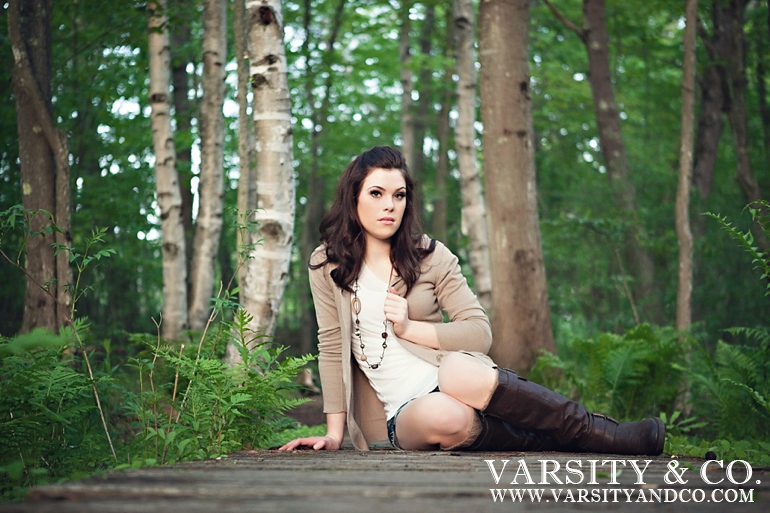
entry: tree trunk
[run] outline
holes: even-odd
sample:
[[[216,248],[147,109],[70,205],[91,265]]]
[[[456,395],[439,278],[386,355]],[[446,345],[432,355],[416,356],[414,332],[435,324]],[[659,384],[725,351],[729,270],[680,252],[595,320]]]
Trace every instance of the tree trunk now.
[[[254,330],[269,336],[273,334],[289,271],[294,224],[295,197],[292,154],[291,106],[287,77],[287,65],[283,40],[283,19],[279,0],[252,0],[247,5],[248,35],[248,51],[250,57],[255,126],[257,182],[257,211],[253,219],[259,223],[261,242],[251,254],[240,298],[243,306],[253,317],[250,327]],[[232,364],[240,359],[237,349],[228,344],[227,359]]]
[[[435,192],[435,198],[433,202],[432,225],[432,233],[435,238],[448,244],[447,219],[448,195],[447,182],[449,175],[449,153],[451,133],[450,112],[454,103],[455,90],[451,86],[451,78],[456,71],[454,17],[453,11],[445,8],[445,25],[446,29],[442,51],[446,64],[443,70],[443,79],[439,88],[441,106],[436,123],[436,137],[438,144],[438,161],[436,165],[434,182]]]
[[[690,227],[689,208],[690,189],[693,155],[693,129],[695,84],[697,5],[697,0],[688,0],[686,6],[686,25],[684,35],[684,50],[682,88],[680,160],[679,176],[676,200],[675,220],[679,252],[678,283],[676,321],[677,330],[689,329],[692,317],[691,310],[693,278],[693,239]]]
[[[763,131],[763,141],[765,153],[765,162],[770,164],[770,107],[767,101],[767,89],[766,85],[767,75],[768,49],[769,51],[768,38],[770,38],[770,26],[765,29],[760,31],[756,38],[756,49],[757,59],[756,70],[757,92],[758,96],[760,117],[762,121]],[[768,20],[768,24],[770,25],[770,6],[768,6],[767,12]]]
[[[320,162],[322,150],[322,140],[327,132],[323,130],[323,125],[328,116],[332,83],[335,75],[329,72],[323,84],[321,105],[316,109],[315,83],[314,79],[317,74],[316,65],[312,63],[310,44],[312,31],[311,22],[311,1],[305,0],[304,29],[306,37],[303,43],[302,51],[305,61],[306,76],[305,91],[313,129],[311,133],[310,163],[308,177],[308,195],[300,237],[301,273],[303,285],[300,289],[298,301],[302,314],[302,322],[298,347],[300,354],[307,354],[313,352],[317,333],[317,323],[315,313],[312,307],[309,287],[308,264],[310,257],[318,242],[320,221],[324,214],[325,206],[324,201],[325,179],[320,172]],[[331,64],[335,50],[335,45],[343,19],[346,0],[338,0],[330,26],[321,60],[324,68]]]
[[[749,152],[749,140],[746,101],[746,94],[747,80],[745,65],[744,17],[747,0],[732,0],[729,5],[732,13],[729,18],[730,56],[730,83],[732,90],[732,99],[728,116],[732,129],[734,146],[737,162],[737,169],[736,178],[748,204],[762,199],[760,188],[752,169]],[[762,250],[770,250],[770,243],[760,227],[756,226],[754,230],[755,241]]]
[[[462,197],[462,231],[468,238],[468,253],[476,291],[479,301],[488,312],[492,312],[492,281],[490,271],[486,208],[477,160],[476,137],[476,93],[477,75],[474,56],[475,24],[475,14],[472,0],[454,0],[454,8],[458,83],[457,84],[457,97],[458,117],[455,129],[455,143],[458,165],[461,176],[460,184]]]
[[[192,176],[192,121],[196,108],[195,102],[189,99],[190,78],[186,68],[191,62],[188,50],[191,37],[190,21],[187,16],[180,16],[178,24],[174,26],[171,35],[172,44],[171,49],[174,117],[176,123],[175,130],[176,164],[179,179],[181,199],[181,215],[185,233],[185,244],[186,262],[188,277],[188,295],[191,290],[189,278],[192,274],[193,244],[194,231],[193,218],[193,196],[191,184]],[[174,0],[178,9],[183,9],[182,0]]]
[[[489,210],[490,256],[492,275],[495,285],[492,294],[492,327],[495,341],[490,354],[498,364],[526,374],[542,350],[555,351],[552,332],[538,218],[531,104],[528,45],[529,0],[490,0],[482,2],[480,9],[479,51],[481,59],[481,112],[484,129],[483,135],[486,191]]]
[[[659,323],[663,320],[662,306],[655,287],[654,262],[648,251],[640,243],[642,229],[637,218],[637,205],[635,188],[631,175],[628,158],[623,139],[619,113],[613,90],[611,69],[609,55],[609,38],[607,30],[605,0],[583,0],[584,28],[579,28],[564,17],[549,1],[545,0],[546,4],[565,25],[576,33],[584,43],[588,58],[588,76],[593,98],[600,143],[615,206],[633,222],[625,231],[624,242],[624,258],[629,264],[631,274],[636,278],[635,296],[645,302],[645,310],[649,319]]]
[[[71,247],[70,220],[71,216],[69,152],[65,133],[57,129],[53,119],[50,87],[51,19],[51,3],[45,0],[33,0],[27,1],[11,0],[8,6],[8,32],[14,57],[13,88],[16,101],[18,138],[23,200],[25,210],[46,210],[54,216],[53,222],[63,232],[54,234],[53,239],[37,236],[27,243],[25,268],[27,272],[24,313],[21,331],[26,332],[38,326],[57,332],[70,316],[72,296],[69,286],[73,283],[67,250],[56,255],[51,242]],[[44,214],[37,214],[30,221],[29,230],[40,233],[52,223]],[[42,287],[48,287],[49,294]]]
[[[429,3],[426,7],[426,13],[419,39],[419,43],[422,60],[418,75],[419,99],[415,107],[413,120],[414,134],[414,143],[412,159],[407,161],[412,175],[418,183],[422,181],[425,174],[425,161],[424,144],[429,122],[429,117],[433,117],[432,92],[432,68],[426,61],[431,56],[431,38],[435,29],[435,6]],[[420,201],[422,195],[418,193],[418,201]]]
[[[238,224],[244,226],[246,221],[251,218],[251,213],[256,207],[256,175],[253,163],[255,146],[253,128],[248,117],[249,107],[248,91],[249,79],[249,65],[247,49],[247,26],[245,0],[234,0],[234,39],[238,78],[238,89],[237,96],[239,108],[238,132],[239,177],[237,198],[238,212]],[[248,237],[248,230],[243,226],[237,232],[238,274],[237,278],[239,286],[245,282],[246,270],[246,246],[249,242]]]
[[[409,167],[415,159],[415,147],[414,106],[412,98],[413,86],[413,73],[410,67],[411,63],[411,53],[410,38],[411,22],[409,18],[409,11],[412,5],[412,0],[402,0],[400,10],[401,23],[399,30],[400,81],[402,86],[401,105],[401,126],[402,152]]]
[[[171,340],[178,339],[181,331],[188,328],[187,303],[187,281],[184,228],[181,217],[181,198],[176,166],[176,153],[171,125],[169,92],[170,72],[169,38],[167,24],[165,0],[157,0],[148,3],[149,19],[148,47],[150,72],[149,101],[152,110],[151,119],[155,165],[157,200],[160,210],[162,239],[163,281],[163,317],[160,331],[164,338]]]
[[[223,178],[224,122],[223,107],[225,92],[225,66],[227,59],[226,45],[227,23],[227,2],[223,0],[203,0],[204,35],[203,40],[203,94],[199,122],[201,142],[201,160],[199,194],[199,207],[196,224],[189,310],[190,328],[201,332],[209,316],[214,276],[221,235],[224,192]]]
[[[604,0],[583,0],[585,45],[588,53],[589,71],[589,79],[593,97],[601,147],[616,207],[635,221],[626,232],[624,256],[637,280],[636,294],[638,298],[646,303],[647,317],[654,322],[662,322],[662,310],[655,286],[654,264],[651,256],[640,242],[641,228],[637,219],[637,206],[636,195],[622,134],[620,119],[611,80],[605,6]]]

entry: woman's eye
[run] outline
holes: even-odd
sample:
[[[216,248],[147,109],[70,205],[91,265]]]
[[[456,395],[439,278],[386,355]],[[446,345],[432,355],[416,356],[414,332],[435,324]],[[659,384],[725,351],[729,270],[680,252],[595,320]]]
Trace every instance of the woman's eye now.
[[[374,190],[370,192],[373,197],[380,197],[381,195],[380,191]]]
[[[402,192],[398,193],[396,193],[395,197],[398,199],[402,199],[406,198],[406,194]]]

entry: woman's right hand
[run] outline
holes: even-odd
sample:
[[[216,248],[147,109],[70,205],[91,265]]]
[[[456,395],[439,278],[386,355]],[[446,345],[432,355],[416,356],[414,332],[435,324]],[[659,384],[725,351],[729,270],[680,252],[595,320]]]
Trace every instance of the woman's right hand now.
[[[300,438],[293,440],[282,446],[278,450],[284,451],[295,450],[293,449],[304,447],[312,448],[314,450],[339,450],[341,445],[339,441],[328,435],[321,437],[314,437]]]

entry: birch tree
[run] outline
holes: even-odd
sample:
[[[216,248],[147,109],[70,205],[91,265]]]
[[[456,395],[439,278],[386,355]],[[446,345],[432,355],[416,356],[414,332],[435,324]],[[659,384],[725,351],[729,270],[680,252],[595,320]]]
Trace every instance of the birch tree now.
[[[187,277],[185,251],[185,235],[181,215],[181,198],[176,165],[176,153],[171,125],[169,88],[170,82],[170,58],[166,11],[166,0],[156,0],[148,3],[149,21],[148,47],[150,72],[149,97],[155,166],[157,201],[160,211],[162,238],[163,282],[163,314],[160,332],[165,339],[176,340],[182,331],[188,327],[187,301]]]
[[[495,285],[492,291],[492,330],[496,341],[490,354],[498,364],[526,374],[542,349],[555,352],[551,323],[538,217],[534,151],[534,132],[531,106],[528,41],[529,0],[488,0],[481,3],[479,36],[481,111],[483,125],[484,169],[488,215],[491,272]]]
[[[688,0],[686,8],[686,23],[684,37],[684,54],[682,84],[680,164],[676,203],[676,227],[679,251],[678,282],[676,324],[677,330],[684,330],[690,327],[692,315],[691,311],[693,272],[693,238],[690,226],[689,209],[690,188],[693,157],[693,137],[695,82],[695,53],[697,14],[697,0]]]
[[[201,155],[198,215],[196,221],[189,308],[190,328],[200,331],[204,328],[209,315],[214,276],[222,228],[223,199],[224,195],[223,176],[224,117],[223,108],[225,89],[225,66],[227,58],[226,45],[227,23],[226,19],[227,7],[225,0],[203,0],[203,73],[202,82],[203,92],[199,120]]]
[[[241,304],[253,317],[250,327],[256,331],[269,335],[273,334],[289,271],[295,215],[295,196],[292,153],[291,103],[287,77],[287,64],[283,39],[283,18],[279,0],[250,0],[246,3],[248,26],[248,48],[252,88],[256,147],[255,152],[257,180],[257,211],[253,220],[259,223],[260,241],[252,239],[251,243],[257,244],[248,262],[240,297]],[[237,349],[229,344],[226,358],[231,363],[240,360]]]
[[[468,238],[468,253],[477,296],[483,307],[490,313],[492,306],[492,282],[490,270],[486,210],[477,158],[475,121],[476,123],[476,98],[477,76],[474,53],[475,29],[475,14],[472,0],[453,0],[454,13],[458,80],[457,85],[457,100],[458,116],[455,129],[455,140],[458,167],[461,175],[460,185],[463,203],[462,210],[462,231]]]

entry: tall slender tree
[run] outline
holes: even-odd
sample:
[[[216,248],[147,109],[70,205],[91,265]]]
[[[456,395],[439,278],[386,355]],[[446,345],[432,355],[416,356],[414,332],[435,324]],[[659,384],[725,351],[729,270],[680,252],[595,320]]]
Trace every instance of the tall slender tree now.
[[[181,213],[182,204],[176,165],[176,155],[171,120],[169,87],[170,83],[170,60],[166,8],[166,0],[156,0],[148,3],[149,21],[148,47],[150,72],[149,92],[153,145],[155,160],[155,174],[158,205],[160,209],[162,240],[163,278],[163,317],[161,325],[162,337],[173,340],[177,339],[182,331],[188,327],[187,299],[187,276],[185,250],[185,236]]]
[[[175,13],[171,29],[171,58],[175,131],[176,164],[182,204],[181,215],[185,231],[185,247],[188,276],[188,296],[191,289],[190,282],[193,255],[194,223],[193,215],[192,166],[192,122],[197,109],[196,101],[190,98],[190,89],[191,75],[188,71],[188,66],[194,67],[196,58],[190,48],[192,41],[192,16],[197,14],[197,10],[190,10],[188,0],[174,0],[170,7]]]
[[[529,0],[488,0],[481,3],[479,34],[481,113],[483,125],[484,168],[490,240],[490,258],[492,275],[495,285],[492,291],[492,328],[496,343],[492,348],[491,355],[497,363],[526,374],[542,349],[555,352],[551,323],[538,217],[534,148],[534,135],[531,105],[528,42]]]
[[[474,54],[475,28],[475,14],[472,0],[454,0],[453,7],[455,22],[457,66],[457,99],[458,117],[455,128],[455,141],[458,167],[461,175],[462,213],[463,233],[468,235],[468,253],[476,291],[479,300],[484,308],[491,312],[492,282],[489,261],[489,251],[486,208],[478,164],[476,141],[476,95],[477,81],[476,60]]]
[[[694,112],[696,47],[697,0],[688,0],[686,7],[686,23],[684,37],[684,52],[682,82],[681,137],[679,163],[680,167],[676,203],[676,225],[679,253],[676,329],[681,330],[689,329],[691,322],[691,314],[693,275],[693,238],[690,226],[689,207],[690,190],[693,156],[693,134]]]
[[[249,119],[249,58],[247,50],[247,26],[245,0],[234,0],[234,20],[233,24],[235,52],[237,65],[238,82],[237,96],[239,108],[238,125],[238,146],[239,176],[237,198],[238,215],[242,216],[242,220],[246,220],[250,212],[256,208],[256,178],[255,169],[253,164],[255,148],[253,126]],[[244,250],[247,243],[248,231],[240,228],[237,233],[237,245],[240,261],[243,257],[239,254]],[[245,283],[247,267],[242,265],[237,270],[239,284]]]
[[[288,86],[286,56],[283,40],[283,18],[280,0],[251,0],[246,3],[248,26],[248,47],[253,98],[256,148],[257,196],[257,210],[253,219],[259,223],[259,239],[250,240],[257,245],[248,262],[244,282],[241,287],[240,303],[253,317],[250,328],[267,335],[273,334],[289,271],[295,216],[295,196],[292,153],[291,102]],[[237,349],[231,345],[227,349],[227,360],[234,363],[240,359]]]
[[[414,86],[413,72],[411,66],[412,59],[411,42],[411,26],[410,11],[413,4],[413,0],[401,0],[400,5],[399,47],[401,94],[401,129],[402,151],[409,166],[415,159],[414,155],[416,146],[414,120],[414,103],[412,97]]]
[[[72,280],[67,251],[62,251],[56,256],[52,242],[71,247],[70,224],[71,213],[69,153],[66,134],[57,128],[52,113],[51,84],[51,3],[44,0],[19,1],[11,0],[8,5],[8,29],[14,57],[13,90],[16,102],[18,139],[24,209],[35,211],[44,210],[55,216],[53,220],[60,230],[51,238],[36,236],[27,244],[25,267],[27,275],[22,332],[41,327],[57,332],[69,316],[72,300],[70,287]],[[39,212],[30,221],[30,231],[41,233],[52,224],[45,214]]]
[[[559,19],[580,38],[586,48],[588,59],[588,75],[592,93],[601,149],[616,208],[626,216],[630,222],[625,234],[624,258],[630,265],[630,269],[636,280],[636,296],[646,304],[647,319],[662,323],[662,309],[655,283],[655,270],[652,256],[642,243],[642,227],[637,215],[637,198],[621,127],[620,113],[615,97],[610,60],[609,37],[607,29],[605,0],[583,0],[583,28],[577,26],[560,13],[550,1],[544,0],[546,4]]]
[[[202,330],[208,318],[217,258],[221,235],[224,192],[223,177],[224,155],[224,119],[223,108],[225,92],[225,67],[227,59],[227,2],[223,0],[203,0],[203,7],[203,92],[199,120],[201,144],[201,158],[199,192],[199,208],[196,220],[190,299],[188,308],[190,327],[195,330]]]
[[[335,77],[335,73],[326,73],[321,86],[317,85],[317,77],[321,76],[321,69],[328,69],[334,58],[338,36],[344,19],[346,0],[339,0],[334,9],[331,20],[325,20],[328,27],[325,37],[320,62],[313,59],[311,45],[320,46],[312,41],[313,28],[312,23],[313,16],[311,2],[306,0],[304,6],[303,26],[305,37],[302,48],[302,53],[305,63],[305,94],[312,127],[310,138],[310,161],[307,175],[309,195],[306,202],[300,237],[300,249],[303,283],[308,283],[307,264],[318,240],[320,221],[323,216],[325,207],[323,191],[326,181],[320,170],[323,145],[328,130],[324,130],[331,103],[332,88]],[[308,284],[299,290],[299,304],[302,311],[302,324],[300,332],[299,349],[302,354],[312,353],[317,329],[316,319],[311,304]]]

